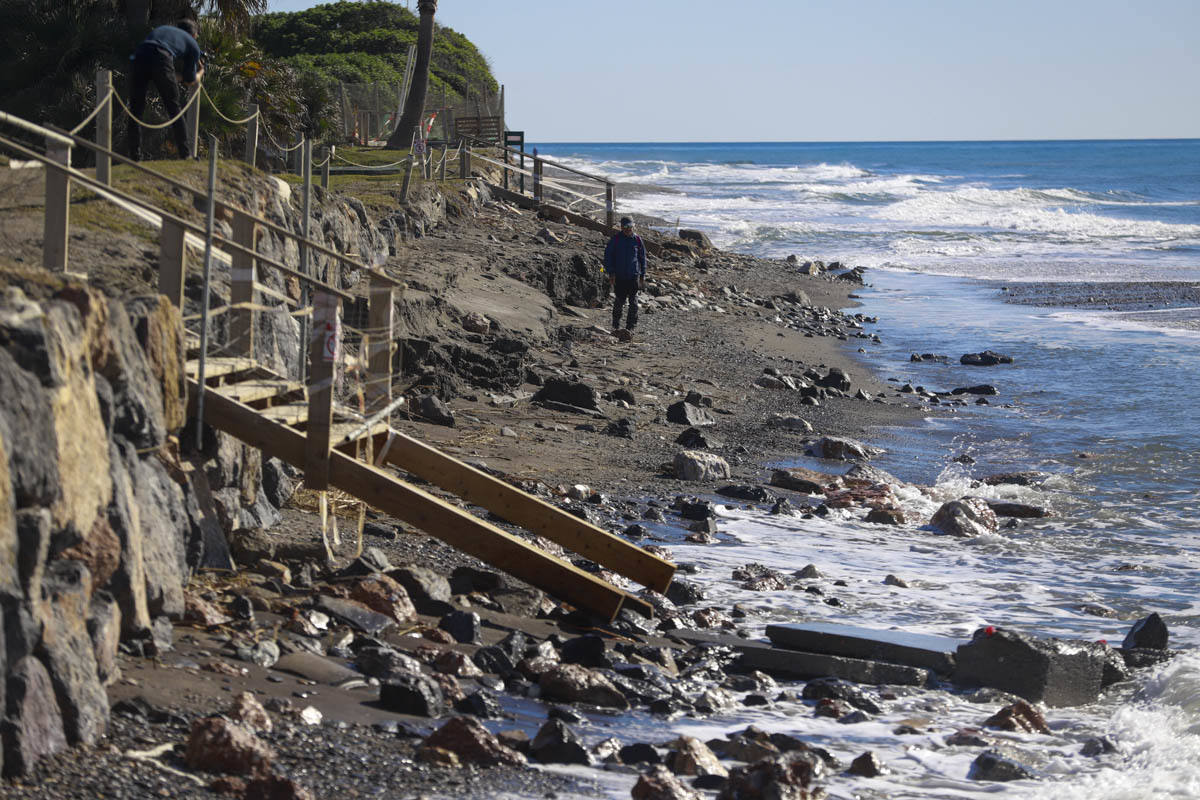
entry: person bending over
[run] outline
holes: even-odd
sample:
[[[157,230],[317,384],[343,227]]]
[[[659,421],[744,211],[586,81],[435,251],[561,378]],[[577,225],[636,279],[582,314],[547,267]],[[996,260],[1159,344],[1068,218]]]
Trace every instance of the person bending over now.
[[[640,236],[635,234],[632,220],[628,216],[620,220],[621,231],[611,238],[606,248],[604,259],[604,270],[609,276],[610,285],[616,294],[612,315],[614,331],[619,329],[623,306],[628,300],[627,330],[633,331],[636,326],[638,315],[637,293],[644,285],[646,266],[646,251]]]
[[[168,118],[175,118],[181,110],[179,83],[189,86],[197,84],[204,74],[202,52],[197,41],[199,30],[195,20],[185,19],[172,25],[157,26],[136,49],[131,58],[131,111],[136,119],[129,122],[129,155],[135,160],[141,160],[142,130],[137,121],[141,119],[145,109],[149,84],[154,83],[164,104]],[[191,158],[186,125],[182,117],[172,124],[171,128],[180,158]]]

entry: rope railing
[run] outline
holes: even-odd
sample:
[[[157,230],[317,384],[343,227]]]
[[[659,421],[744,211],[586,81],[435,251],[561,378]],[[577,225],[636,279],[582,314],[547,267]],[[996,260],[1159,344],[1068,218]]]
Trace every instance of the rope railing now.
[[[212,109],[221,119],[230,124],[235,125],[244,125],[249,123],[260,116],[261,110],[257,109],[250,115],[240,120],[235,120],[230,118],[223,114],[213,99],[204,86],[200,83],[200,90],[208,101]]]
[[[271,135],[268,127],[263,120],[260,120],[260,129],[269,141],[282,153],[289,153],[298,149],[304,145],[305,140],[302,136],[297,143],[289,147],[284,147]]]
[[[69,132],[73,135],[79,134],[89,123],[91,123],[110,101],[115,94],[115,90],[110,89],[104,98],[98,100],[94,109],[87,117]]]
[[[346,158],[340,154],[335,154],[334,157],[345,163],[360,169],[379,170],[391,169],[407,163],[413,158],[411,154],[400,160],[384,165],[369,165],[357,163]]]
[[[174,117],[162,123],[148,123],[141,120],[136,116],[122,98],[114,91],[110,95],[132,120],[142,127],[151,130],[156,130],[168,128],[185,115],[194,103],[198,103],[201,92],[194,92],[187,102]]]

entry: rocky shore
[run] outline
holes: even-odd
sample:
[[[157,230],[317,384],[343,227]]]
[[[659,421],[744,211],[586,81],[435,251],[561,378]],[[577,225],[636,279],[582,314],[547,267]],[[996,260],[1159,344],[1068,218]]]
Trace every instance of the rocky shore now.
[[[79,435],[91,451],[60,449],[56,464],[23,459],[13,443],[35,446],[37,408],[4,404],[4,443],[17,490],[5,503],[46,543],[30,560],[27,533],[9,543],[21,568],[3,583],[8,650],[3,797],[564,797],[630,793],[635,799],[819,797],[825,785],[886,769],[870,752],[848,760],[804,741],[802,718],[831,718],[847,725],[920,705],[941,679],[927,672],[921,685],[861,685],[830,676],[805,681],[749,667],[735,643],[747,611],[712,606],[684,564],[667,595],[643,593],[657,608],[654,621],[623,612],[612,624],[589,618],[393,519],[367,511],[362,556],[355,557],[356,504],[334,496],[343,536],[332,565],[324,560],[315,495],[296,488],[298,475],[217,434],[198,453],[181,444],[180,337],[166,351],[156,345],[172,311],[146,299],[154,259],[134,234],[97,225],[71,244],[91,265],[92,293],[22,268],[34,258],[34,227],[18,208],[7,208],[6,284],[0,339],[4,385],[25,386],[48,364],[40,392],[91,398],[82,410],[56,412],[54,436]],[[479,180],[442,191],[426,184],[409,207],[321,193],[316,214],[328,239],[386,255],[385,268],[407,281],[400,303],[402,385],[411,402],[396,427],[669,558],[673,542],[726,545],[716,520],[725,502],[801,518],[842,508],[879,525],[909,522],[893,492],[899,481],[867,464],[871,427],[912,423],[987,395],[979,386],[939,394],[878,379],[855,356],[873,346],[872,321],[853,310],[863,270],[799,259],[761,260],[712,248],[700,233],[645,234],[654,247],[639,326],[630,338],[609,331],[602,235],[508,204]],[[979,729],[946,731],[949,747],[974,748],[981,781],[1028,777],[1029,769],[986,726],[1014,732],[1047,729],[1040,710],[985,676]],[[797,736],[749,728],[708,742],[669,733],[675,719],[754,713],[759,708],[797,716]],[[930,523],[947,534],[968,535],[1038,511],[966,500],[945,506]],[[1099,653],[1079,670],[1123,670],[1159,659],[1167,637],[1150,624],[1119,658]],[[823,578],[748,563],[740,580],[760,591],[805,590]],[[293,225],[296,201],[284,188],[250,176],[235,188]],[[135,537],[134,509],[164,516],[155,539]],[[594,733],[619,728],[623,715],[662,735],[628,738]],[[14,658],[13,622],[29,619],[64,636],[19,630],[24,651]],[[104,453],[109,481],[82,474],[92,451]],[[804,453],[826,460],[827,473],[792,466]],[[80,606],[69,619],[44,605],[53,596]],[[75,489],[20,494],[54,479]],[[1072,732],[1081,747],[1105,748],[1102,738]],[[280,322],[269,334],[285,344],[292,330]],[[587,766],[591,771],[530,768],[536,764]],[[95,534],[97,505],[110,530]],[[55,352],[75,334],[69,359]],[[227,553],[232,569],[209,569]],[[193,499],[208,492],[213,514]],[[108,438],[86,439],[91,424]]]

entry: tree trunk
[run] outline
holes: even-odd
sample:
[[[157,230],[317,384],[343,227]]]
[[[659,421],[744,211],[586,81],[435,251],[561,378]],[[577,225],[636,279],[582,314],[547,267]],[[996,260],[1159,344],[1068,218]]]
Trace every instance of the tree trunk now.
[[[414,132],[422,122],[428,84],[428,77],[433,45],[434,19],[438,0],[419,0],[420,19],[415,66],[411,85],[400,120],[387,142],[387,147],[391,149],[404,149],[410,146]]]

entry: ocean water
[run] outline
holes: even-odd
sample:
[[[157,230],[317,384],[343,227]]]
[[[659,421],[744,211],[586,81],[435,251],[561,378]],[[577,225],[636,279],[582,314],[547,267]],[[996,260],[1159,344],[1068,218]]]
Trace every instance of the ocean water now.
[[[915,428],[873,431],[870,441],[888,450],[873,463],[926,490],[901,490],[913,523],[899,529],[865,524],[846,512],[821,520],[772,517],[732,508],[721,518],[723,545],[674,545],[676,560],[694,563],[714,602],[755,608],[747,626],[757,631],[770,622],[821,620],[966,638],[981,625],[1006,626],[1037,634],[1120,642],[1133,620],[1157,610],[1167,622],[1179,658],[1118,687],[1089,707],[1049,710],[1052,735],[1000,735],[1037,773],[1037,780],[992,785],[967,779],[975,749],[946,747],[943,737],[960,726],[979,725],[993,710],[947,694],[903,694],[880,719],[851,727],[813,718],[802,706],[673,723],[678,731],[709,737],[754,724],[810,738],[847,760],[872,749],[892,768],[884,778],[830,780],[832,797],[976,797],[1148,798],[1200,796],[1200,456],[1200,270],[1200,140],[1158,141],[799,144],[544,144],[542,154],[618,180],[618,207],[704,230],[720,246],[767,257],[800,256],[869,267],[861,310],[880,319],[874,330],[883,340],[860,356],[863,370],[938,390],[989,382],[1000,390],[990,406],[964,408]],[[1048,506],[1054,515],[970,541],[941,538],[921,527],[940,503],[968,493]],[[788,573],[812,562],[828,577],[817,584],[845,604],[836,608],[805,592],[744,592],[730,578],[731,569],[754,560]],[[1050,478],[1039,487],[978,487],[973,480],[991,473],[1028,469],[1046,471]],[[987,348],[1013,355],[1016,364],[991,368],[961,367],[957,356]],[[1110,736],[1118,750],[1097,758],[1080,754],[1082,742],[1094,735]],[[899,719],[930,719],[928,735],[892,735]],[[658,722],[630,718],[619,723],[623,733],[652,735]],[[909,362],[912,352],[947,354],[949,364]],[[911,582],[906,590],[882,583],[889,572]],[[614,777],[613,796],[627,796],[629,786]],[[818,467],[798,454],[792,463]]]

